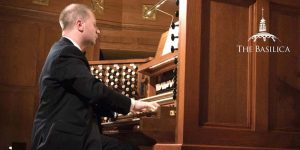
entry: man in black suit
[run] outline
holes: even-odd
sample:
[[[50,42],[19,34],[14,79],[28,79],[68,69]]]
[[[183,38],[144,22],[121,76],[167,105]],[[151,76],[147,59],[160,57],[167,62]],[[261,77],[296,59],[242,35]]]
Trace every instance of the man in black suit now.
[[[90,8],[84,5],[78,4],[70,4],[60,14],[59,20],[62,30],[62,38],[52,46],[42,70],[40,77],[40,95],[41,97],[39,107],[34,120],[32,139],[32,150],[105,150],[109,149],[113,150],[122,149],[133,149],[135,148],[114,139],[104,136],[99,133],[97,124],[95,118],[95,107],[105,110],[125,114],[131,111],[139,111],[143,109],[156,109],[159,105],[155,103],[135,101],[112,90],[100,82],[91,75],[88,62],[84,54],[87,47],[94,45],[100,32],[96,25],[96,19]]]

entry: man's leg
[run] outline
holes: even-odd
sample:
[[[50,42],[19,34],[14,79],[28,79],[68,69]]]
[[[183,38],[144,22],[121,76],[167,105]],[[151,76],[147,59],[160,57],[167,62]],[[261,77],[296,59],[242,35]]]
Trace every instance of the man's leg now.
[[[101,134],[101,138],[102,146],[103,150],[138,150],[140,149],[136,146],[132,144],[120,141],[120,140],[113,138],[102,135]]]

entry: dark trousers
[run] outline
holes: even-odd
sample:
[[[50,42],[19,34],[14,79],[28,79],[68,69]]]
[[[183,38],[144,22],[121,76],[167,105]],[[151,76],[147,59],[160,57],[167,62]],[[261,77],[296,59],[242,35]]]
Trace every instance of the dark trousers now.
[[[99,129],[97,125],[95,124],[93,124],[92,130],[90,133],[89,137],[87,138],[86,145],[84,149],[87,150],[138,150],[140,149],[136,146],[130,143],[116,139],[116,138],[109,137],[101,134],[99,134]]]
[[[101,136],[102,142],[102,146],[103,150],[138,150],[140,149],[136,146],[132,144],[124,142],[114,138],[109,137],[102,135]]]

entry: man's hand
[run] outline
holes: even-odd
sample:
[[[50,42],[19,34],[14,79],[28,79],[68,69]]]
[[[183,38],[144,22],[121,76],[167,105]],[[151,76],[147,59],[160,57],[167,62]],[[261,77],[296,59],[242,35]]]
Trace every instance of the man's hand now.
[[[154,102],[147,102],[139,101],[135,101],[135,102],[132,109],[133,112],[149,111],[156,111],[157,109],[160,105],[158,103]]]

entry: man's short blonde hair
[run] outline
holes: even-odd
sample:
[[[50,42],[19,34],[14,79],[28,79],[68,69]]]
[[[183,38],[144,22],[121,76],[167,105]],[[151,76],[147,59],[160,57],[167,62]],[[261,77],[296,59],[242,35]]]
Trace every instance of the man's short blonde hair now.
[[[91,9],[85,5],[81,4],[70,4],[64,8],[60,14],[59,18],[59,22],[62,29],[63,30],[67,29],[71,27],[76,23],[77,19],[80,19],[85,20],[90,17],[90,15]]]

